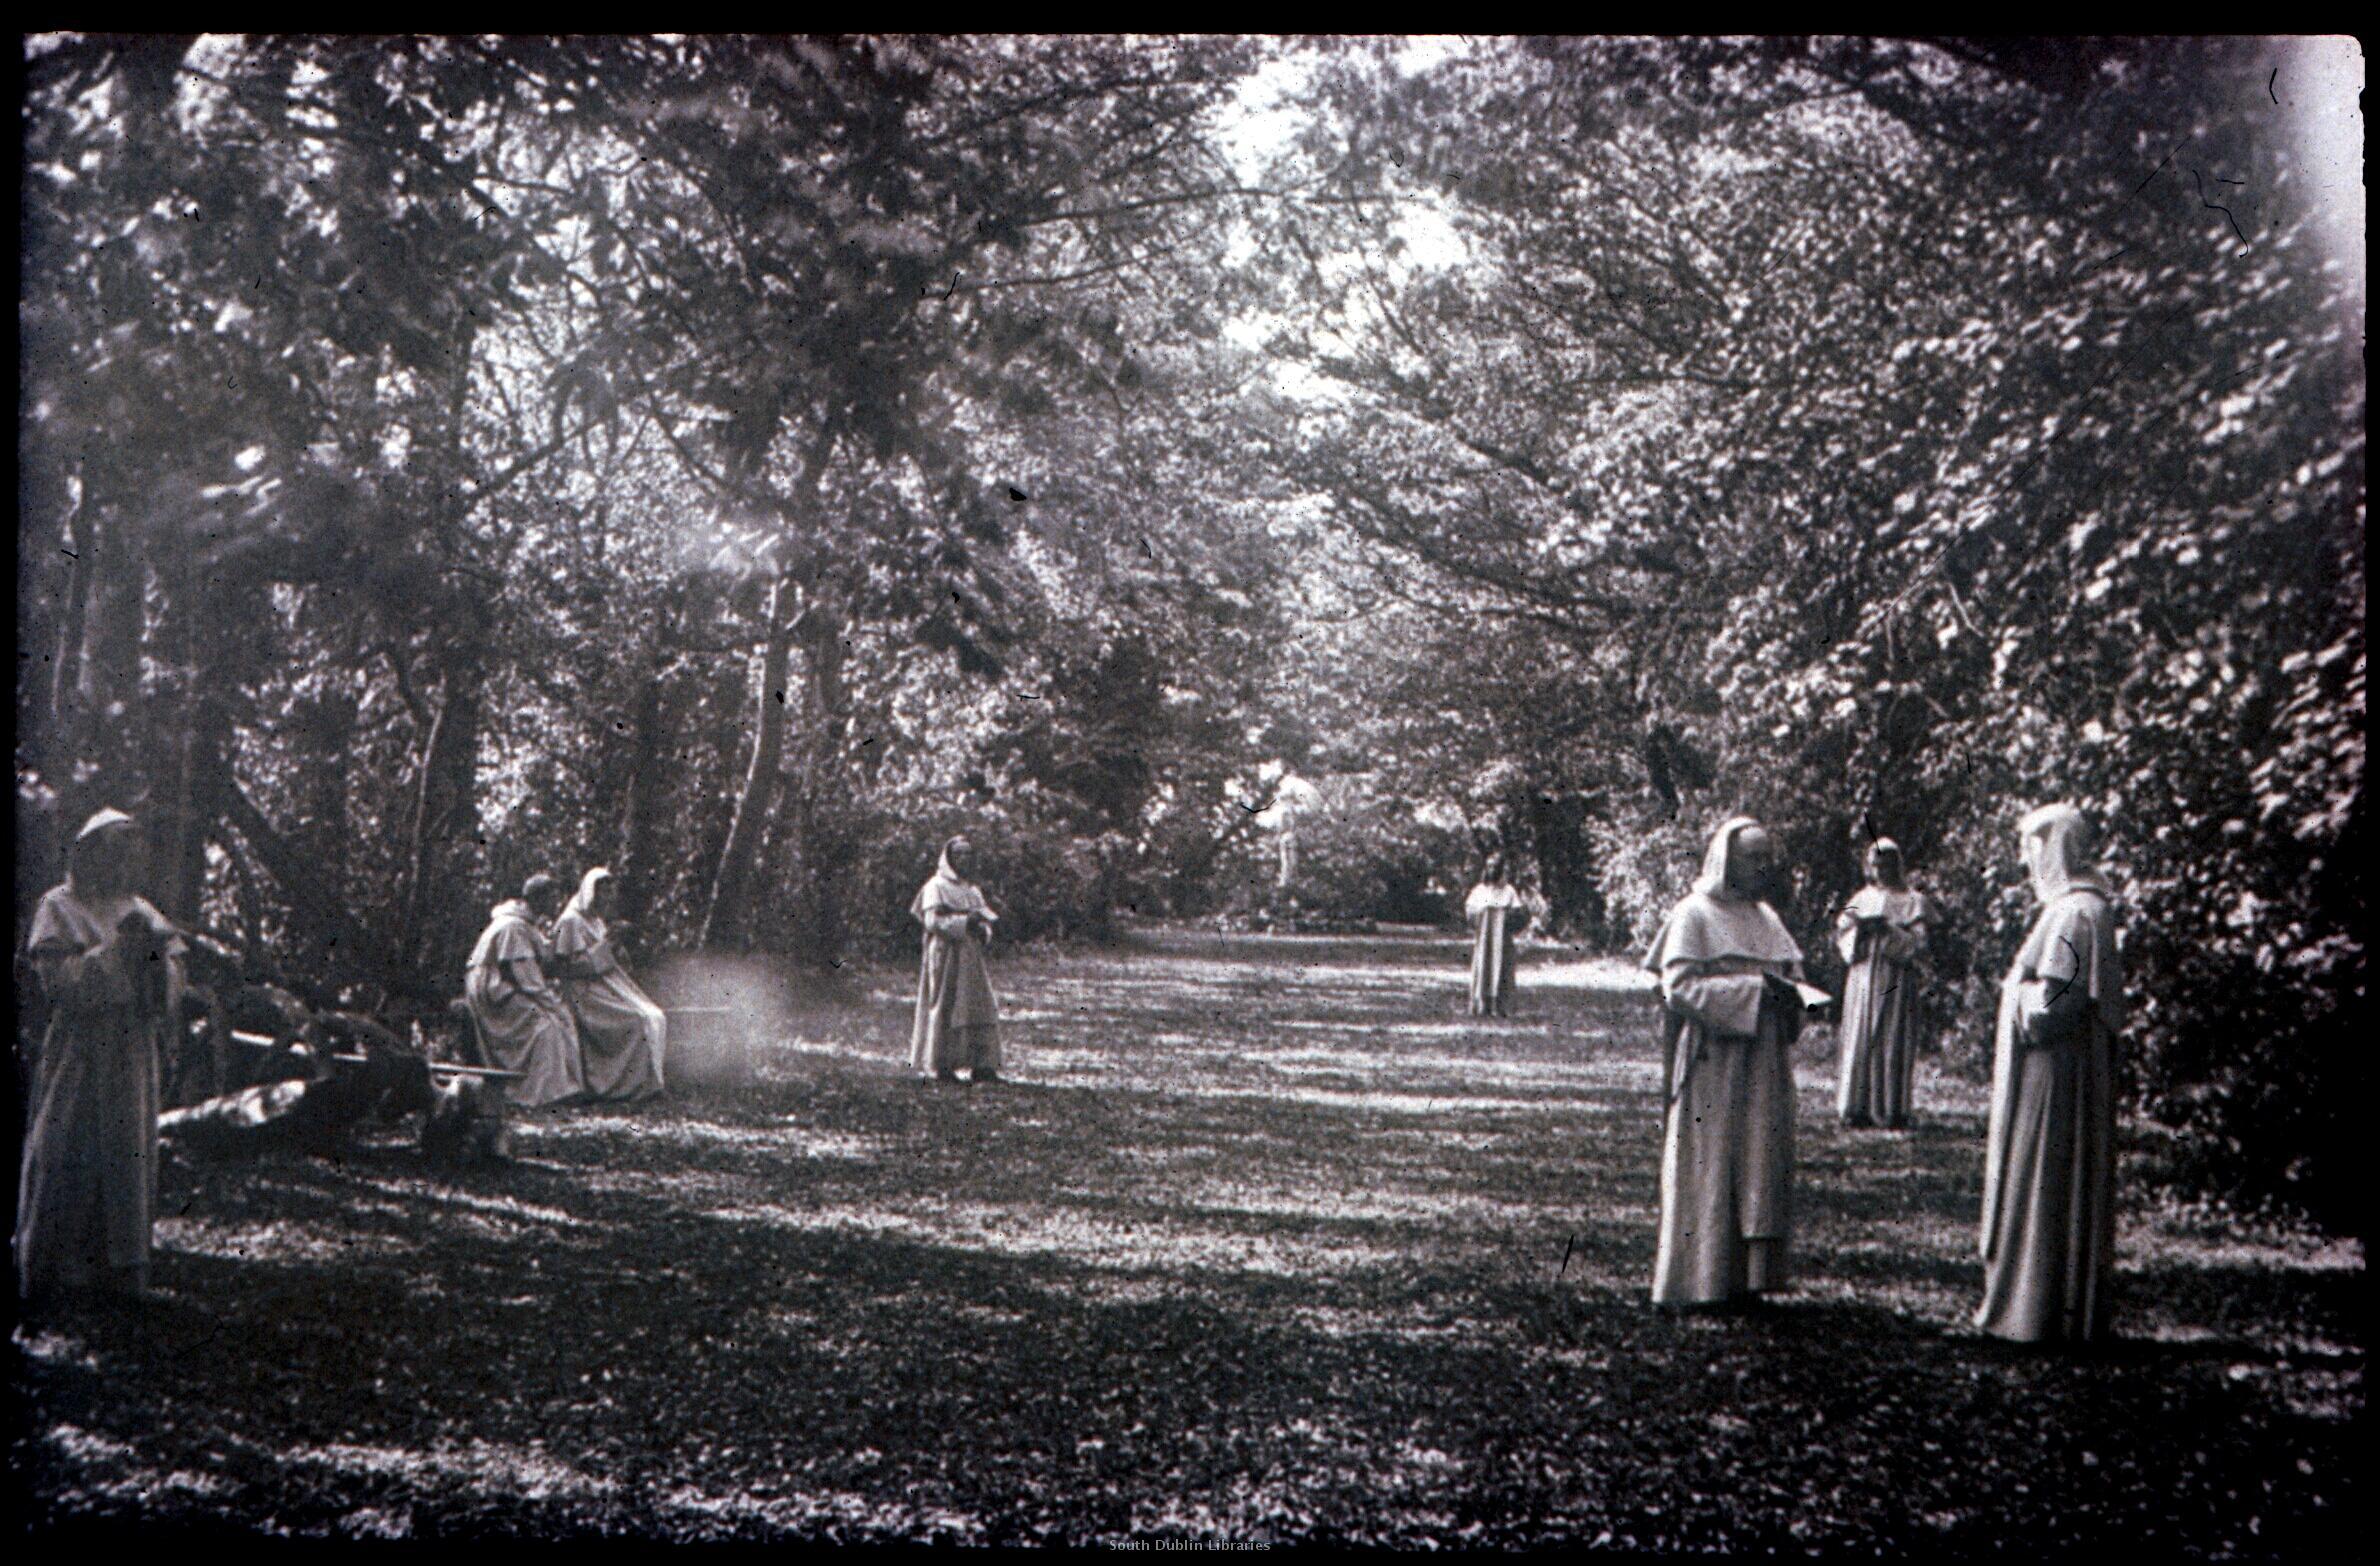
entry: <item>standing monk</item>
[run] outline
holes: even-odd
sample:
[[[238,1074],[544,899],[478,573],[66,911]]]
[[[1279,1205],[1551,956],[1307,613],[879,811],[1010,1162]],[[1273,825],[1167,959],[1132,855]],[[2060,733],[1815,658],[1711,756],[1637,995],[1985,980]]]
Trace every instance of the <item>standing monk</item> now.
[[[984,953],[997,917],[989,908],[981,890],[965,877],[972,863],[970,845],[964,837],[953,837],[945,845],[935,872],[914,898],[911,911],[924,927],[924,947],[913,1029],[913,1066],[944,1081],[955,1080],[962,1065],[976,1082],[997,1081],[1000,1062],[996,1001],[988,979]]]
[[[613,895],[613,874],[605,867],[587,870],[577,891],[554,924],[551,944],[559,988],[577,1023],[585,1090],[589,1098],[635,1102],[662,1094],[667,1016],[626,973],[614,948],[606,918]]]
[[[1787,1284],[1795,1100],[1788,1050],[1799,1032],[1803,1004],[1796,988],[1802,953],[1760,891],[1776,855],[1770,836],[1753,818],[1736,816],[1723,824],[1711,840],[1695,888],[1672,912],[1645,963],[1659,978],[1665,1011],[1662,1033],[1668,1106],[1661,1178],[1661,1218],[1652,1298],[1657,1305],[1725,1305]]]
[[[550,954],[533,921],[550,914],[556,901],[556,883],[550,875],[536,874],[525,883],[521,897],[498,903],[469,960],[465,995],[483,1052],[496,1067],[520,1073],[505,1089],[513,1104],[535,1108],[578,1097],[585,1087],[578,1036],[568,1005],[547,981],[545,966]]]
[[[2022,1342],[2087,1342],[2106,1334],[2114,1257],[2115,1039],[2123,1021],[2122,978],[2111,893],[2095,869],[2095,837],[2087,820],[2071,805],[2055,804],[2032,811],[2019,824],[2020,851],[2042,910],[2002,984],[1980,1238],[1987,1278],[1977,1325],[1996,1336]]]
[[[179,1013],[183,943],[168,920],[133,890],[138,839],[131,816],[103,808],[84,824],[70,848],[67,881],[45,893],[34,913],[28,947],[50,1014],[33,1073],[30,1119],[24,1142],[15,1241],[19,1294],[30,1301],[72,1290],[139,1296],[147,1287],[157,1172],[157,1121],[161,1060]]]
[[[1848,968],[1841,1013],[1839,1115],[1845,1126],[1905,1128],[1911,1115],[1913,1067],[1917,1040],[1914,961],[1924,949],[1929,908],[1923,895],[1907,888],[1902,853],[1892,838],[1878,838],[1867,857],[1870,880],[1841,912],[1836,922],[1836,941]]]
[[[1488,856],[1482,881],[1468,896],[1465,912],[1473,930],[1473,942],[1469,1010],[1471,1015],[1507,1016],[1516,985],[1513,964],[1517,935],[1528,923],[1529,911],[1507,877],[1504,858],[1500,853]]]

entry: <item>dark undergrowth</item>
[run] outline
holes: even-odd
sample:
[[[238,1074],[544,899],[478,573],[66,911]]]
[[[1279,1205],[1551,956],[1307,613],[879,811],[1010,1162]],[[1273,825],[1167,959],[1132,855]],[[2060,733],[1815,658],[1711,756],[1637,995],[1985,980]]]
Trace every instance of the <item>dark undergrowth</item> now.
[[[140,1312],[20,1331],[12,1477],[37,1533],[193,1530],[241,1535],[1090,1542],[1134,1537],[1989,1555],[2305,1556],[2363,1513],[2364,1262],[2360,1245],[2131,1201],[2124,1214],[2118,1344],[2080,1359],[2011,1352],[1972,1333],[1982,1092],[1927,1075],[1914,1133],[1846,1133],[1833,1124],[1823,1035],[1803,1046],[1798,1292],[1743,1318],[1673,1317],[1647,1308],[1658,1123],[1647,1013],[1623,967],[1540,957],[1525,973],[1520,1019],[1486,1025],[1461,1016],[1461,952],[1444,941],[1164,935],[1124,952],[1035,954],[998,963],[1014,1082],[980,1088],[918,1083],[905,1074],[906,975],[886,969],[812,999],[781,992],[750,1090],[693,1090],[652,1111],[571,1109],[526,1118],[513,1165],[441,1181],[393,1136],[346,1158],[167,1170],[156,1295]]]

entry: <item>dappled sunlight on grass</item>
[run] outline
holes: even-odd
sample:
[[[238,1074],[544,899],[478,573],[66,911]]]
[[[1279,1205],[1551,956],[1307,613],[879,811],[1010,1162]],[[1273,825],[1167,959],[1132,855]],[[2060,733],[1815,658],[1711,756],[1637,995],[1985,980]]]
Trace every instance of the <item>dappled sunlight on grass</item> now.
[[[882,1138],[819,1132],[788,1123],[772,1127],[726,1126],[690,1120],[641,1122],[623,1119],[611,1123],[585,1122],[586,1129],[632,1142],[656,1142],[691,1151],[705,1146],[757,1150],[778,1157],[867,1160],[881,1155]]]
[[[1421,1225],[1482,1222],[1517,1223],[1541,1218],[1545,1209],[1533,1202],[1358,1188],[1354,1191],[1325,1188],[1310,1184],[1254,1186],[1235,1180],[1206,1180],[1183,1193],[1199,1210],[1275,1216],[1307,1222],[1376,1219]]]
[[[1335,1089],[1268,1083],[1245,1087],[1186,1086],[1177,1090],[1219,1099],[1249,1099],[1358,1112],[1431,1116],[1450,1114],[1539,1116],[1566,1113],[1605,1114],[1614,1108],[1603,1102],[1564,1100],[1554,1104],[1528,1094],[1500,1096],[1456,1092],[1396,1091],[1368,1088]],[[1300,1072],[1280,1069],[1275,1075],[1297,1076]]]
[[[1449,1055],[1400,1055],[1391,1060],[1342,1051],[1292,1051],[1271,1056],[1263,1062],[1268,1070],[1281,1075],[1337,1075],[1375,1078],[1407,1085],[1434,1077],[1475,1089],[1483,1083],[1532,1091],[1526,1096],[1541,1103],[1549,1093],[1580,1090],[1607,1091],[1618,1084],[1645,1077],[1646,1062],[1598,1062],[1587,1068],[1543,1059],[1479,1060]]]
[[[388,1188],[398,1190],[419,1203],[456,1210],[478,1220],[491,1232],[517,1232],[524,1228],[570,1228],[586,1221],[579,1215],[557,1208],[499,1195],[481,1195],[419,1183],[412,1190],[391,1181]]]
[[[652,1199],[693,1212],[712,1210],[729,1211],[734,1203],[755,1197],[759,1183],[752,1174],[706,1169],[691,1169],[660,1173],[649,1171],[622,1173],[600,1168],[590,1170],[582,1177],[587,1190],[594,1193],[619,1193]]]
[[[1648,1011],[1614,962],[1532,963],[1522,1017],[1461,1019],[1459,943],[1410,937],[1284,941],[1141,932],[1127,953],[1001,953],[1008,1085],[935,1084],[908,1072],[906,970],[846,979],[837,1000],[763,973],[719,969],[784,1029],[754,1040],[755,1083],[523,1117],[515,1163],[440,1179],[393,1137],[365,1141],[346,1160],[167,1169],[157,1296],[140,1316],[18,1335],[18,1362],[42,1428],[77,1433],[20,1448],[47,1516],[225,1518],[246,1529],[358,1537],[522,1536],[1089,1542],[1171,1531],[1284,1541],[1868,1548],[1882,1541],[2056,1553],[2080,1541],[2256,1550],[2355,1496],[2344,1433],[2362,1413],[2361,1247],[2125,1207],[2116,1348],[2077,1360],[2010,1353],[1973,1331],[1984,1090],[1922,1073],[1915,1129],[1879,1134],[1837,1127],[1825,1040],[1798,1056],[1797,1288],[1745,1316],[1677,1316],[1648,1309],[1661,1108]],[[2258,1532],[2204,1477],[2262,1496]]]
[[[922,1242],[1024,1257],[1055,1257],[1086,1267],[1141,1272],[1160,1269],[1181,1272],[1237,1271],[1289,1277],[1344,1270],[1392,1257],[1388,1249],[1318,1236],[1245,1231],[1228,1208],[1211,1212],[1179,1211],[1145,1223],[1137,1210],[1114,1216],[1071,1207],[946,1207],[934,1213],[888,1211],[876,1206],[826,1205],[798,1210],[765,1201],[705,1212],[704,1217],[790,1229],[897,1235]]]
[[[772,1535],[826,1533],[845,1538],[884,1537],[939,1544],[982,1543],[982,1527],[976,1520],[949,1511],[923,1510],[885,1503],[851,1492],[798,1490],[783,1494],[714,1494],[683,1485],[660,1497],[660,1507],[689,1542],[747,1537],[756,1529]]]
[[[1517,971],[1522,991],[1533,988],[1591,991],[1626,998],[1649,1009],[1658,990],[1658,979],[1634,960],[1612,956],[1556,957],[1525,955]]]
[[[1500,1321],[1481,1322],[1412,1304],[1396,1309],[1357,1309],[1344,1306],[1310,1305],[1291,1307],[1287,1317],[1300,1327],[1331,1339],[1386,1338],[1412,1339],[1450,1335],[1466,1342],[1521,1341],[1516,1325]]]
[[[155,1227],[155,1243],[183,1252],[234,1260],[269,1259],[274,1261],[316,1264],[376,1257],[397,1257],[418,1249],[418,1243],[383,1234],[359,1233],[354,1225],[334,1219],[309,1222],[280,1221],[234,1225],[205,1220],[160,1218]],[[459,1221],[490,1237],[508,1237],[515,1229],[467,1215]]]
[[[459,1447],[441,1445],[428,1451],[344,1444],[297,1448],[282,1459],[292,1465],[318,1465],[345,1473],[418,1482],[450,1483],[475,1492],[516,1495],[533,1501],[550,1497],[597,1495],[617,1489],[613,1482],[589,1475],[542,1451],[474,1440]]]
[[[226,1481],[215,1475],[178,1468],[167,1472],[143,1461],[136,1446],[92,1433],[68,1423],[53,1425],[43,1436],[44,1445],[88,1476],[86,1481],[92,1493],[101,1499],[136,1504],[149,1497],[207,1504],[223,1496],[229,1487]]]

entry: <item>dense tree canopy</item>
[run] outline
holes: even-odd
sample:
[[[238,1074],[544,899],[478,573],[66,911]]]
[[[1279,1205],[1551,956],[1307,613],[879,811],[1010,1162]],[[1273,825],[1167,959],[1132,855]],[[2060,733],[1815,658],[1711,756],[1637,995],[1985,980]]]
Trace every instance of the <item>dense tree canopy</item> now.
[[[1367,580],[1440,626],[1434,656],[1372,669],[1376,750],[1435,762],[1476,791],[1506,763],[1538,798],[1583,793],[1596,877],[1612,910],[1643,936],[1711,818],[1742,807],[1779,824],[1798,870],[1790,906],[1813,929],[1854,882],[1866,839],[1895,835],[1953,914],[1944,1015],[1972,1041],[1988,1028],[1989,990],[2026,914],[2009,832],[2025,805],[2070,796],[2107,822],[2133,928],[2138,1092],[2215,1147],[2260,1143],[2264,1175],[2299,1184],[2340,1151],[2358,1068],[2344,1027],[2362,1006],[2363,282],[2303,147],[2273,133],[2274,51],[2245,42],[2081,50],[2082,94],[1987,51],[1942,45],[1772,41],[1754,45],[1497,46],[1421,74],[1347,55],[1315,75],[1334,135],[1299,150],[1382,211],[1425,204],[1461,239],[1462,262],[1400,270],[1359,245],[1367,207],[1347,209],[1348,234],[1281,247],[1311,324],[1277,339],[1335,393],[1309,402],[1281,455],[1364,554]]]
[[[1103,933],[1117,910],[1205,912],[1252,879],[1284,771],[1331,784],[1302,846],[1310,901],[1344,915],[1424,911],[1502,840],[1572,936],[1641,941],[1715,818],[1749,808],[1778,827],[1795,870],[1779,899],[1805,933],[1823,926],[1872,834],[1895,835],[1950,916],[1932,1002],[1956,1052],[1970,1051],[2024,912],[2010,829],[2025,805],[2070,796],[2108,824],[2135,979],[2133,1091],[2218,1181],[2334,1211],[2363,1014],[2363,264],[2291,90],[2294,54],[2252,41],[2026,45],[1949,39],[1298,44],[1234,41],[74,37],[26,45],[20,323],[19,913],[55,870],[58,832],[102,800],[141,807],[159,904],[319,992],[435,1004],[490,898],[530,869],[612,863],[647,944],[751,945],[819,960],[895,944],[938,835],[967,827],[1016,932]]]

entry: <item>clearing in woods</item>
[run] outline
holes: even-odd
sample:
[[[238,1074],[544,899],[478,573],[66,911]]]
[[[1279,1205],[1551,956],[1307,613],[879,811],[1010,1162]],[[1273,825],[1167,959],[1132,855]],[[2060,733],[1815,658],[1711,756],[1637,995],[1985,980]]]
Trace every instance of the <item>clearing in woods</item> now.
[[[2363,1411],[2362,1247],[2156,1208],[2126,1179],[2117,1346],[2079,1361],[2009,1351],[1972,1334],[1983,1093],[1922,1066],[1917,1131],[1849,1134],[1834,1126],[1824,1031],[1802,1048],[1797,1295],[1744,1318],[1674,1317],[1648,1309],[1659,1114],[1647,1008],[1624,964],[1531,957],[1512,1022],[1463,1017],[1464,948],[1453,940],[1224,937],[1155,931],[1121,950],[996,955],[1014,1083],[980,1088],[917,1083],[904,1070],[910,973],[887,968],[786,1012],[758,1052],[759,1083],[633,1112],[581,1108],[526,1118],[512,1166],[438,1181],[393,1137],[334,1162],[166,1169],[156,1297],[143,1313],[17,1335],[22,1411],[10,1467],[36,1528],[188,1527],[330,1535],[1105,1541],[1129,1536],[2039,1554],[2089,1548],[2256,1555],[2310,1548],[2365,1505],[2351,1434]]]

